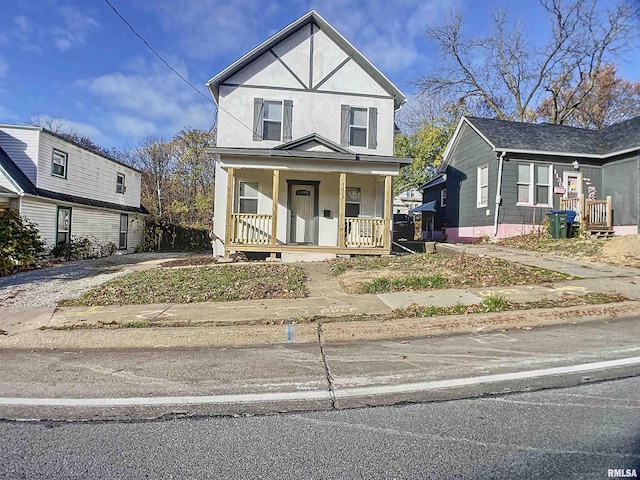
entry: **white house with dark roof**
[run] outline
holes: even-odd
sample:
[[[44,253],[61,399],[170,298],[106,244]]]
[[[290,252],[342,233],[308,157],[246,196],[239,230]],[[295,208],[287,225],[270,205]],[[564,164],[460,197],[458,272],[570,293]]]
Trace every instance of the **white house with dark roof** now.
[[[101,243],[112,242],[122,251],[132,251],[144,241],[144,218],[147,212],[140,204],[141,172],[117,161],[87,150],[43,128],[0,124],[0,208],[14,209],[38,226],[39,233],[49,248],[69,242],[72,237],[91,236]]]
[[[640,232],[640,116],[597,131],[551,124],[533,124],[463,116],[445,151],[438,176],[422,187],[424,204],[434,202],[433,232],[445,230],[447,241],[472,241],[480,237],[503,238],[529,232],[538,227],[546,214],[553,209],[576,211],[576,220],[583,229],[600,236],[635,234]],[[429,232],[425,229],[425,238],[429,238]]]
[[[224,252],[259,252],[286,256],[293,253],[313,253],[326,256],[338,254],[383,254],[391,251],[392,179],[410,159],[393,157],[394,114],[405,101],[405,96],[353,46],[316,12],[311,11],[272,36],[211,79],[207,85],[218,107],[218,127],[217,146],[208,150],[216,161],[216,186],[214,231]]]

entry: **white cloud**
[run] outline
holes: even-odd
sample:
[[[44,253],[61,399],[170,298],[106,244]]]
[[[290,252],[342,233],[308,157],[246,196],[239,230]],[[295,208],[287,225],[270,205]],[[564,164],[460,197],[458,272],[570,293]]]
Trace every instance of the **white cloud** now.
[[[91,29],[99,27],[98,22],[93,17],[86,15],[79,10],[74,9],[68,6],[64,6],[59,9],[59,13],[63,21],[63,26],[52,29],[54,39],[54,43],[59,50],[63,52],[75,46],[83,45],[86,41],[86,35]]]
[[[137,139],[150,135],[170,138],[186,125],[190,125],[196,128],[207,128],[214,122],[214,105],[200,96],[162,65],[157,64],[149,65],[141,60],[132,60],[127,63],[128,70],[76,81],[75,85],[89,92],[100,99],[100,109],[103,123],[114,129],[120,134],[132,139]],[[176,60],[172,60],[172,64],[179,72],[186,72],[186,67]]]
[[[33,115],[33,119],[37,118],[40,125],[46,128],[48,124],[52,124],[57,129],[64,133],[73,132],[89,138],[97,143],[104,141],[106,137],[102,131],[92,125],[86,123],[73,121],[65,118],[62,118],[45,114]]]
[[[182,46],[181,51],[190,58],[211,61],[232,52],[238,52],[238,44],[245,46],[239,50],[246,50],[253,47],[273,32],[265,33],[277,13],[282,11],[282,7],[276,2],[265,2],[238,0],[229,0],[222,2],[218,0],[202,0],[195,2],[191,0],[140,0],[139,2],[152,14],[157,15],[166,31],[175,33],[177,42]]]

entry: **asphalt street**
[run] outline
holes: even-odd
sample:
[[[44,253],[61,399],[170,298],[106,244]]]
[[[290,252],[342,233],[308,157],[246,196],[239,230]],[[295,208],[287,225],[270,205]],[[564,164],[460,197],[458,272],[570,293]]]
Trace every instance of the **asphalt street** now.
[[[446,402],[252,417],[175,418],[155,421],[123,422],[0,422],[0,479],[59,479],[90,478],[120,479],[139,478],[353,478],[598,479],[608,478],[608,469],[640,469],[640,378],[630,378],[569,388]]]

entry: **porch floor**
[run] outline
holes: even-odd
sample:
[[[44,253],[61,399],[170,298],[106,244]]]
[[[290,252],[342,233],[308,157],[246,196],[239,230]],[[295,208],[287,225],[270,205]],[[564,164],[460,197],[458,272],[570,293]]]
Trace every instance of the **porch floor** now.
[[[390,255],[392,250],[378,247],[359,247],[355,246],[349,247],[325,246],[311,245],[268,245],[258,244],[254,245],[240,244],[230,244],[226,250],[233,252],[249,252],[272,253],[294,252],[307,253],[324,253],[340,255]]]

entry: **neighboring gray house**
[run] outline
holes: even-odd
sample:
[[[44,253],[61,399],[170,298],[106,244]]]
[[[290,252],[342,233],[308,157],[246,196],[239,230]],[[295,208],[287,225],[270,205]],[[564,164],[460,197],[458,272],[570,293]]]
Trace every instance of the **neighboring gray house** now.
[[[57,245],[70,242],[72,236],[91,236],[101,243],[112,242],[121,250],[132,251],[144,241],[144,218],[147,212],[140,204],[141,172],[117,161],[87,150],[54,133],[40,127],[7,125],[0,124],[0,208],[10,208],[16,210],[36,225],[42,238],[50,249]]]
[[[551,209],[576,210],[581,226],[587,230],[623,235],[639,233],[640,187],[640,116],[598,131],[548,124],[536,124],[470,117],[463,117],[447,147],[437,177],[422,187],[424,205],[436,201],[432,231],[441,231],[445,227],[447,242],[472,241],[480,237],[504,238],[530,232],[537,227]],[[427,237],[428,228],[423,228]]]
[[[273,35],[211,79],[207,85],[219,109],[217,146],[208,149],[216,163],[214,228],[217,252],[256,252],[284,258],[312,254],[317,258],[333,257],[337,254],[386,254],[391,251],[392,181],[409,159],[393,157],[394,114],[405,101],[405,95],[315,11],[311,11]]]

